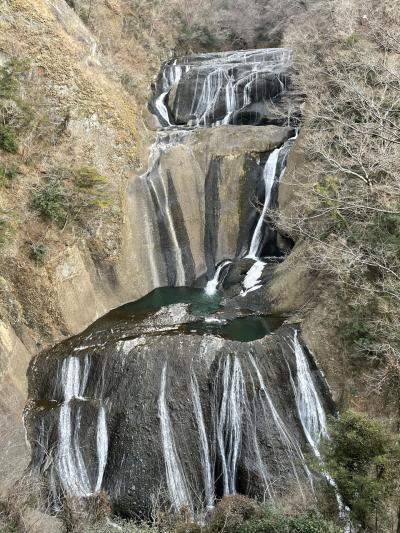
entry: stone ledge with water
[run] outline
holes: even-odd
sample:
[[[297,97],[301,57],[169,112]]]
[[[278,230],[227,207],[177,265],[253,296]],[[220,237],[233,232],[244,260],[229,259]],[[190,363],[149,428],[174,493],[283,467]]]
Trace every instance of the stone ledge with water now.
[[[48,503],[55,509],[63,494],[85,497],[101,489],[106,490],[117,510],[124,515],[147,517],[151,511],[152,497],[163,487],[164,499],[175,507],[189,506],[194,515],[200,515],[220,497],[237,492],[260,498],[275,498],[292,489],[307,497],[313,489],[314,479],[305,462],[304,455],[310,436],[317,442],[325,430],[326,406],[319,374],[311,368],[292,327],[270,320],[254,334],[256,340],[249,340],[248,326],[233,325],[233,334],[226,331],[222,320],[213,323],[210,332],[198,331],[199,311],[203,320],[215,316],[215,312],[208,315],[198,293],[197,298],[192,295],[193,305],[175,303],[157,310],[149,301],[103,318],[81,335],[68,340],[36,358],[29,370],[30,399],[25,416],[29,439],[32,445],[32,469],[48,480]],[[299,394],[303,381],[311,392],[304,401]]]

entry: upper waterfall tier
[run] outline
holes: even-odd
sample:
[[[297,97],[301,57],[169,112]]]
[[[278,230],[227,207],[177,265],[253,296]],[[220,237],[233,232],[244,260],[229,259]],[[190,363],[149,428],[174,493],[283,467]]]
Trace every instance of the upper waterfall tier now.
[[[288,121],[287,97],[289,86],[288,72],[291,64],[291,51],[284,48],[238,51],[189,56],[165,63],[155,84],[155,96],[152,107],[163,126],[178,125],[203,126],[207,127],[220,124],[251,125],[282,124]]]

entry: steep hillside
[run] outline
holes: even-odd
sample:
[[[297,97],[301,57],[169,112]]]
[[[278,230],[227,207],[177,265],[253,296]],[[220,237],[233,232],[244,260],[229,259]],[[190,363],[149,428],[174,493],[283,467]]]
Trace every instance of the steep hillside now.
[[[394,394],[399,353],[398,334],[399,205],[398,198],[399,176],[399,121],[398,110],[399,50],[397,42],[398,3],[377,3],[366,8],[363,2],[339,2],[334,6],[314,5],[312,17],[300,17],[297,28],[288,26],[285,42],[296,51],[297,83],[306,91],[307,97],[302,130],[280,192],[280,210],[276,224],[299,243],[285,268],[292,277],[294,263],[304,281],[302,305],[316,307],[309,327],[315,328],[318,323],[324,332],[320,337],[331,342],[326,351],[331,354],[331,364],[326,360],[330,380],[333,384],[338,378],[339,360],[344,363],[343,400],[345,404],[363,405],[371,393],[381,400],[375,404],[378,414],[384,406],[393,415],[397,410]],[[350,380],[348,372],[352,372],[357,384]],[[389,372],[392,382],[385,376]]]
[[[89,30],[73,9],[62,0],[55,2],[25,1],[2,2],[0,17],[1,33],[0,100],[3,124],[0,134],[1,152],[0,177],[1,303],[1,400],[3,417],[2,448],[7,449],[23,408],[25,392],[25,371],[30,355],[61,336],[79,331],[101,314],[135,295],[129,287],[130,272],[116,272],[124,249],[123,229],[126,223],[125,202],[128,180],[138,172],[146,156],[150,135],[145,125],[145,105],[151,80],[161,60],[169,54],[168,42],[158,43],[155,37],[144,42],[123,31],[124,21],[122,8],[118,3],[100,2],[92,12],[91,22],[101,28],[97,33]],[[2,463],[2,468],[14,478],[22,466],[17,455]],[[23,435],[19,429],[18,450],[23,449]]]

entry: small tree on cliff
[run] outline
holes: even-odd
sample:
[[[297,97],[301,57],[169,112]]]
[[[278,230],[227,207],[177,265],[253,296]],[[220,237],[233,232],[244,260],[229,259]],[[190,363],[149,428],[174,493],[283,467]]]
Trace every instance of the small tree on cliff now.
[[[387,500],[393,496],[399,471],[400,457],[400,450],[399,445],[387,429],[383,422],[353,411],[349,411],[333,422],[331,430],[331,439],[325,443],[324,452],[325,466],[337,482],[339,490],[350,509],[353,521],[360,524],[362,531],[385,531],[384,525],[387,518]]]

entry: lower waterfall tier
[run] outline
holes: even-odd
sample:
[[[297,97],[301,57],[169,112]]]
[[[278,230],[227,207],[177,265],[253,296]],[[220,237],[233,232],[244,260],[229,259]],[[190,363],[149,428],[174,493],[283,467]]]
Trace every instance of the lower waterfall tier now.
[[[94,324],[85,332],[36,357],[29,370],[29,399],[25,416],[28,437],[32,447],[32,471],[44,478],[49,505],[55,510],[64,496],[85,497],[104,489],[110,496],[116,511],[123,515],[149,517],[155,497],[161,505],[177,510],[186,507],[194,516],[200,516],[223,495],[240,493],[263,499],[275,500],[288,491],[307,500],[313,492],[315,480],[306,463],[304,454],[312,451],[326,431],[326,410],[329,406],[323,381],[297,338],[297,330],[282,323],[284,318],[253,315],[243,311],[219,307],[219,296],[210,298],[204,291],[185,288],[157,290],[144,299],[116,310]],[[254,326],[256,334],[248,336]]]

